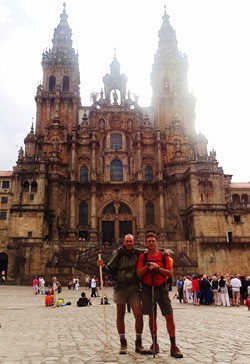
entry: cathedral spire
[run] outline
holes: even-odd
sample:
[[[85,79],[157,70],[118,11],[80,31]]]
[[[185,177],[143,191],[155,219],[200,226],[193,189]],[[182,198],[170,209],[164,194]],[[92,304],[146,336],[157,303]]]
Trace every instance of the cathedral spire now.
[[[152,66],[151,80],[152,92],[152,99],[151,103],[154,108],[155,112],[154,120],[158,128],[162,129],[170,127],[175,117],[177,110],[181,111],[180,113],[186,121],[190,130],[194,129],[192,124],[194,112],[194,101],[188,90],[188,65],[187,56],[178,50],[178,44],[175,31],[170,23],[166,8],[164,6],[164,13],[162,17],[162,24],[158,34],[159,39],[158,44],[158,48],[154,57],[154,62]]]
[[[169,19],[170,18],[166,11],[166,6],[164,6],[164,13],[162,17],[162,25],[160,30],[158,34],[159,38],[157,55],[156,56],[159,60],[160,61],[172,61],[176,59],[179,55],[179,53],[177,45],[178,44],[175,31],[171,25]]]
[[[120,64],[117,59],[116,54],[116,48],[114,48],[114,55],[112,63],[110,65],[111,76],[114,77],[119,77],[120,75]]]
[[[72,35],[72,31],[68,24],[68,16],[65,9],[66,5],[67,4],[63,3],[63,7],[64,7],[63,11],[60,16],[60,22],[57,27],[54,31],[54,36],[52,40],[53,46],[53,50],[54,52],[60,50],[60,51],[65,50],[69,48],[72,48],[72,38],[71,40]]]

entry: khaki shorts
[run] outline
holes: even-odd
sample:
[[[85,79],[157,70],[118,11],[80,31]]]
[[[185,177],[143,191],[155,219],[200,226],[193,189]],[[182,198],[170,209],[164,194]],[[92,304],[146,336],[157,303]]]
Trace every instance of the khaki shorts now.
[[[163,316],[168,315],[173,315],[173,311],[167,288],[164,286],[160,286],[162,287],[154,287],[154,308],[155,310],[154,312],[156,315],[156,311],[157,307],[156,303],[158,304],[161,310],[161,312]],[[147,286],[143,284],[141,291],[142,310],[144,315],[152,315],[153,313],[152,291],[152,287]]]
[[[130,305],[136,304],[140,304],[141,303],[140,296],[139,287],[138,290],[129,290],[128,287],[124,286],[126,287],[121,287],[115,288],[114,292],[113,299],[116,304],[126,304],[128,303]]]

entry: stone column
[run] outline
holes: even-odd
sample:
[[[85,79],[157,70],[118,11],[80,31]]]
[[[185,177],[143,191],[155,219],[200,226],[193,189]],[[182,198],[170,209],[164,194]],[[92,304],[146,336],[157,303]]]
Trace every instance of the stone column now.
[[[159,204],[160,220],[159,218],[160,222],[160,229],[164,229],[165,225],[165,221],[164,206],[164,201],[163,190],[163,186],[159,186]]]
[[[160,134],[160,130],[158,130],[156,136],[157,134],[157,169],[158,181],[162,181],[163,179],[162,161],[162,156],[161,143]]]
[[[91,229],[95,229],[97,228],[96,223],[96,186],[94,185],[92,186],[91,187],[91,204],[90,211],[91,209],[90,218]]]
[[[137,177],[138,181],[142,181],[142,164],[141,147],[141,136],[139,130],[137,133],[137,162],[138,168]]]
[[[140,185],[138,187],[138,228],[139,230],[144,229],[144,212],[143,195],[143,187],[144,186]]]

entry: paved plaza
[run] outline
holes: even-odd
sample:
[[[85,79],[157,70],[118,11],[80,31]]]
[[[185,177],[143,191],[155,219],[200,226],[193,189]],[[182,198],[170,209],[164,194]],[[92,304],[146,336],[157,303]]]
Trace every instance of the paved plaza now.
[[[75,304],[82,290],[74,291],[64,287],[60,296],[66,301],[70,301],[72,305],[57,308],[45,307],[43,295],[33,295],[32,287],[10,286],[0,286],[0,363],[16,364],[65,363],[75,364],[86,363],[92,364],[107,363],[173,363],[190,364],[197,363],[206,364],[210,363],[250,364],[250,313],[246,306],[234,307],[196,306],[185,304],[180,304],[177,299],[172,298],[177,331],[177,343],[184,355],[184,359],[175,359],[169,356],[170,345],[163,317],[159,316],[158,321],[158,339],[160,347],[160,353],[154,358],[149,355],[142,356],[134,351],[135,334],[133,313],[126,313],[126,326],[128,345],[128,355],[119,355],[119,341],[116,329],[116,307],[112,300],[112,288],[104,289],[111,304],[103,307],[100,303],[100,297],[92,298],[92,306],[79,308]],[[148,348],[151,343],[148,327],[148,319],[146,316],[143,337],[143,345]],[[87,293],[88,297],[90,293],[88,289]]]

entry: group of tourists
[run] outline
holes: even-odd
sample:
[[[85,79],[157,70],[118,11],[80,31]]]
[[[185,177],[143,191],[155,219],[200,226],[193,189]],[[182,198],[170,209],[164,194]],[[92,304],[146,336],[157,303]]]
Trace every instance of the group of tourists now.
[[[34,295],[43,294],[45,293],[45,279],[43,275],[39,276],[34,276],[32,283],[33,291]]]
[[[69,290],[73,289],[74,290],[78,290],[80,286],[80,282],[79,277],[76,276],[72,278],[70,276],[67,282],[67,286]]]
[[[215,273],[212,275],[205,275],[207,274],[200,275],[184,276],[186,277],[179,276],[176,281],[177,292],[175,296],[178,298],[180,303],[187,303],[197,305],[201,304],[208,305],[224,306],[226,307],[233,306],[238,307],[241,305],[247,304],[247,300],[250,294],[250,276],[246,277],[239,274],[229,275],[231,274],[219,275]]]

